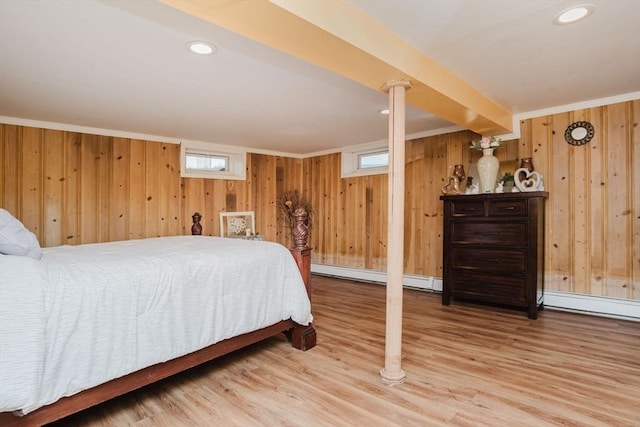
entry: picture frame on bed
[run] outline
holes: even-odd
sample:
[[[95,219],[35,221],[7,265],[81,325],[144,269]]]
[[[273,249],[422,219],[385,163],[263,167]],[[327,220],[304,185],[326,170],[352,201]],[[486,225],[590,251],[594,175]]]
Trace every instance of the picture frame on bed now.
[[[254,234],[255,234],[255,220],[254,211],[246,211],[242,212],[220,212],[220,232],[221,237],[234,238],[245,238]]]

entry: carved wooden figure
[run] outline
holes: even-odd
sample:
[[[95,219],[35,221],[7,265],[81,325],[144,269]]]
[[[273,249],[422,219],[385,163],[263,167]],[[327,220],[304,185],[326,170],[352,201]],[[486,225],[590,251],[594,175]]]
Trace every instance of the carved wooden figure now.
[[[191,234],[194,235],[201,235],[202,233],[202,226],[200,223],[200,221],[202,217],[198,212],[195,212],[193,216],[192,215],[193,224],[191,228]]]
[[[294,243],[294,249],[302,249],[307,247],[308,233],[309,233],[307,221],[308,217],[308,214],[306,210],[302,208],[297,208],[293,214],[294,220],[294,226],[292,232]]]

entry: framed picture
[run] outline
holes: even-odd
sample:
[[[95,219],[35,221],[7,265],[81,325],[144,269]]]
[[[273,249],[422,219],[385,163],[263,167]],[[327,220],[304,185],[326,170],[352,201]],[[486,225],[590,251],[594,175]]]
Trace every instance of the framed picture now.
[[[242,237],[250,236],[255,233],[255,219],[253,211],[248,211],[244,212],[220,212],[220,227],[221,237],[239,238]]]

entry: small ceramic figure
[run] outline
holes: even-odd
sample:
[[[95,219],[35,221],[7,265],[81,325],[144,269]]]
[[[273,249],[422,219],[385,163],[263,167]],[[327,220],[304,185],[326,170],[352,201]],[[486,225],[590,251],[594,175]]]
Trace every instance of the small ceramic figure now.
[[[479,185],[477,184],[471,184],[473,185],[468,185],[466,190],[465,193],[466,194],[479,194]]]

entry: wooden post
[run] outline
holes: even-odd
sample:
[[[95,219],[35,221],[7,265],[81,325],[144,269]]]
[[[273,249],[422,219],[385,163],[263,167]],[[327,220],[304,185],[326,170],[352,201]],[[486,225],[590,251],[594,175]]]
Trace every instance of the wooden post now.
[[[389,157],[388,180],[388,204],[387,257],[386,317],[385,366],[380,372],[381,382],[390,385],[405,383],[406,375],[401,367],[403,282],[404,246],[404,191],[405,169],[405,91],[412,85],[407,81],[390,81],[383,86],[383,90],[389,93]]]
[[[290,337],[291,341],[294,348],[305,351],[316,346],[317,336],[315,329],[312,324],[310,324],[306,326],[298,325],[291,330]],[[290,250],[300,271],[310,300],[311,300],[311,288],[310,265],[310,258],[311,248],[307,247],[303,248],[291,248]]]
[[[294,248],[289,249],[294,258],[302,276],[310,301],[311,299],[311,289],[310,264],[310,260],[311,248],[308,247],[304,248]]]
[[[304,209],[298,208],[294,213],[295,226],[292,231],[292,235],[294,242],[294,247],[289,249],[299,269],[310,301],[311,301],[311,281],[310,270],[311,250],[308,246],[307,242],[308,236],[308,229],[306,222],[308,214]],[[298,325],[291,331],[290,336],[293,347],[305,351],[316,346],[317,337],[316,332],[312,324],[305,326]]]

